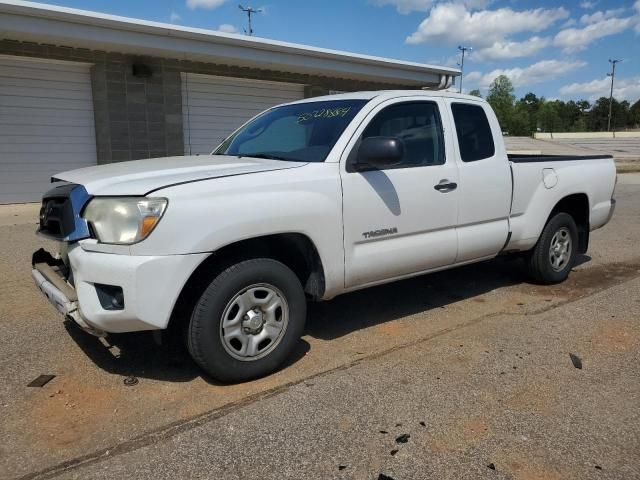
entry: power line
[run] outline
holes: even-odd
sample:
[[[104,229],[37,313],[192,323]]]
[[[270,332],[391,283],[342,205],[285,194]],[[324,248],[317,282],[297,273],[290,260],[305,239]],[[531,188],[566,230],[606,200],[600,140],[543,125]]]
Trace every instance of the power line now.
[[[248,17],[248,29],[244,30],[246,35],[253,36],[252,19],[252,14],[264,12],[263,11],[262,9],[254,9],[254,8],[250,6],[246,8],[244,7],[240,3],[239,7],[242,11],[246,13]]]
[[[612,71],[606,75],[611,77],[611,81],[610,94],[609,103],[608,122],[607,131],[610,131],[611,126],[612,112],[613,93],[615,73],[616,64],[623,60],[617,59],[608,59],[612,66]]]
[[[468,51],[472,51],[473,49],[472,47],[460,46],[458,46],[458,48],[462,53],[461,64],[460,62],[461,69],[460,82],[459,89],[459,93],[462,93],[462,88],[464,69],[464,63],[465,53]]]

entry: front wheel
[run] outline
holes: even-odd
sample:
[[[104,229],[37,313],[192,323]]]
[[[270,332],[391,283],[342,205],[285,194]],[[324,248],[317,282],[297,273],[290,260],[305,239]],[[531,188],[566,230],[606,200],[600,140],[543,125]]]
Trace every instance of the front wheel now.
[[[574,264],[578,245],[578,235],[576,223],[568,213],[558,213],[546,224],[534,249],[528,254],[527,263],[528,271],[535,280],[544,284],[560,283],[567,278],[571,269]]]
[[[260,377],[271,373],[281,365],[292,351],[303,332],[306,316],[306,299],[299,279],[287,266],[274,260],[262,258],[243,261],[228,268],[216,276],[204,292],[194,308],[189,326],[188,339],[188,348],[195,362],[214,378],[226,382],[238,382]]]

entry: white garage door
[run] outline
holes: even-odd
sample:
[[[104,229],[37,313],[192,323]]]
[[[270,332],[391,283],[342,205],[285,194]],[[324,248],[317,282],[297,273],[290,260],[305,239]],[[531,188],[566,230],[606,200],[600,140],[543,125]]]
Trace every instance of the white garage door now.
[[[42,193],[50,187],[50,177],[58,172],[96,164],[96,147],[92,96],[89,70],[91,65],[72,62],[56,62],[20,57],[0,56],[0,203],[10,203],[38,201]]]
[[[304,85],[261,81],[183,73],[182,78],[183,123],[184,129],[185,154],[208,154],[226,137],[250,118],[264,110],[278,104],[304,99]]]

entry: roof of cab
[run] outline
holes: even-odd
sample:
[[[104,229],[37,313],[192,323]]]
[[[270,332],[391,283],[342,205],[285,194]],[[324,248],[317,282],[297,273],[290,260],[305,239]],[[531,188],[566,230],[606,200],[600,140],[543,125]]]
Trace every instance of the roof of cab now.
[[[415,96],[456,98],[463,100],[479,101],[484,102],[485,100],[480,97],[448,91],[422,90],[383,90],[381,91],[372,91],[350,92],[314,97],[308,98],[290,103],[292,104],[318,102],[323,101],[348,100],[370,100],[376,98],[383,100],[402,97]]]

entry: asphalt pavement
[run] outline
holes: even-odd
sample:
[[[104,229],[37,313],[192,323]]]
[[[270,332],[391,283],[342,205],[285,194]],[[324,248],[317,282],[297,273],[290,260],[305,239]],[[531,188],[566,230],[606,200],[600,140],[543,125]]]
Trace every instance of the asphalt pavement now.
[[[567,479],[640,478],[640,386],[638,379],[640,360],[640,325],[638,321],[640,282],[637,278],[582,300],[535,314],[501,314],[465,325],[389,352],[351,363],[348,367],[282,388],[265,398],[216,415],[208,415],[177,434],[162,436],[148,444],[71,470],[60,476],[67,479],[158,478],[298,479],[304,478],[379,479],[381,474],[394,479]]]

